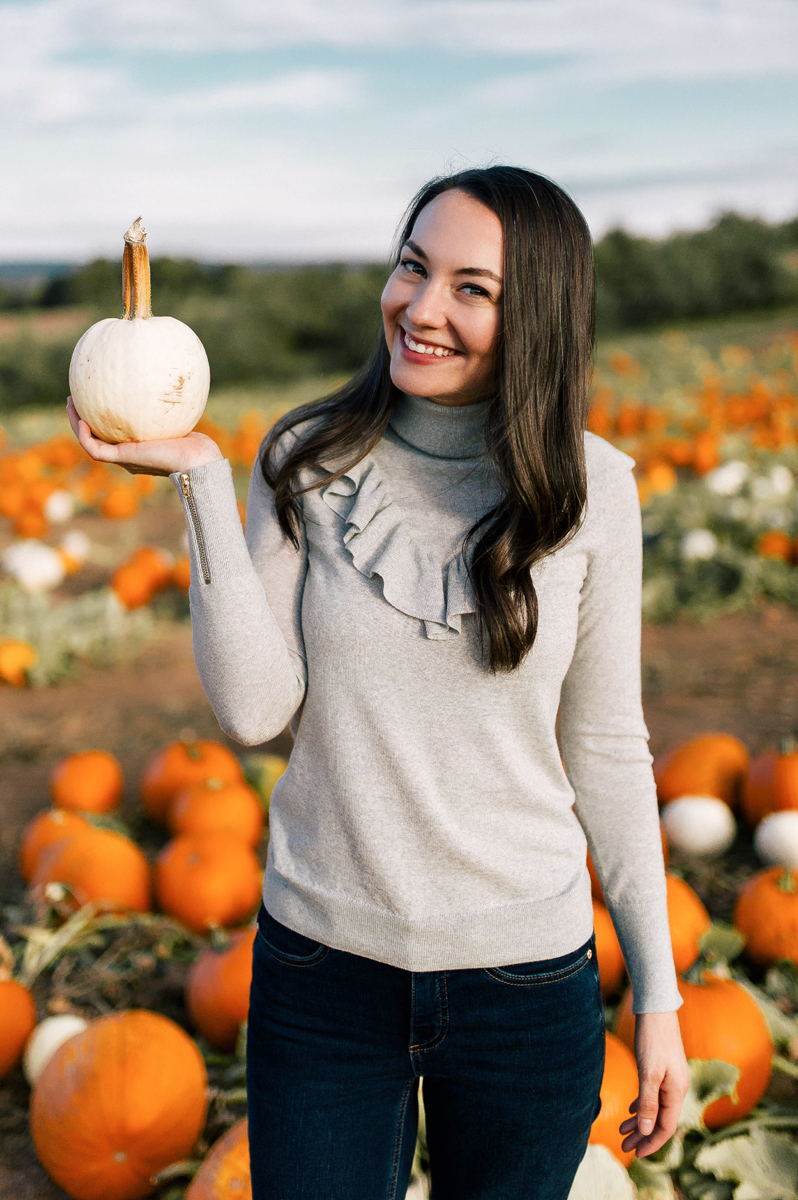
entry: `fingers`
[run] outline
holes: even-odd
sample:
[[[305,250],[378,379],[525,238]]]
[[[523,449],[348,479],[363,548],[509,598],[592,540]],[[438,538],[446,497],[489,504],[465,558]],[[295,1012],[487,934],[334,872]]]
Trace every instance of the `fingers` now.
[[[683,1097],[681,1091],[673,1091],[665,1086],[667,1080],[656,1088],[656,1102],[652,1105],[655,1081],[651,1080],[642,1086],[640,1094],[630,1105],[630,1112],[637,1114],[624,1120],[618,1130],[625,1135],[622,1145],[624,1152],[634,1149],[638,1157],[643,1157],[660,1149],[673,1135],[676,1131],[681,1110]]]

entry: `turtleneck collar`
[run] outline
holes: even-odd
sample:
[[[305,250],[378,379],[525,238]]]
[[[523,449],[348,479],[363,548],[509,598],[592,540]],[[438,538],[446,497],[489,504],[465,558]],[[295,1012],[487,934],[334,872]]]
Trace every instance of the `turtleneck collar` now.
[[[446,405],[420,397],[400,393],[388,426],[404,441],[415,449],[435,457],[465,459],[479,456],[485,453],[484,424],[490,400],[468,405]]]

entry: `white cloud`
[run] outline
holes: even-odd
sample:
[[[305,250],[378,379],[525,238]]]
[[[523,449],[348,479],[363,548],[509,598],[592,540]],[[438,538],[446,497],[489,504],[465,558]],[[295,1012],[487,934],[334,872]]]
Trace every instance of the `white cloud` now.
[[[172,113],[199,114],[254,110],[279,110],[306,113],[353,107],[362,102],[363,97],[359,80],[353,73],[329,70],[305,70],[275,77],[261,82],[224,86],[186,93],[169,100],[161,98],[157,101],[158,110],[164,114]]]

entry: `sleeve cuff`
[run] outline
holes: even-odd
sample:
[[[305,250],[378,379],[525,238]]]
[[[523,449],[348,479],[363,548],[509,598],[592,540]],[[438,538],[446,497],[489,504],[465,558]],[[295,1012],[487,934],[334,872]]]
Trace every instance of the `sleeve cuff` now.
[[[186,472],[175,472],[169,476],[180,498],[187,524],[192,570],[192,584],[211,585],[252,572],[252,565],[238,511],[231,465],[227,459],[214,461]]]

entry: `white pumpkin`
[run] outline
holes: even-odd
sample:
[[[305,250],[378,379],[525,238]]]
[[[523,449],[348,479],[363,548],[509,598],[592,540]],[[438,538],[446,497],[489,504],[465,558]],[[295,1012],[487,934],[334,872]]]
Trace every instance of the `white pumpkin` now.
[[[46,1018],[37,1025],[28,1037],[23,1054],[23,1072],[29,1084],[33,1086],[54,1054],[64,1042],[87,1028],[88,1022],[80,1016],[73,1014],[63,1014]]]
[[[598,1144],[589,1144],[574,1179],[568,1200],[635,1200],[636,1189],[627,1171],[605,1146]]]
[[[65,576],[65,566],[57,550],[36,539],[26,539],[13,542],[0,554],[0,561],[5,571],[15,579],[23,589],[31,593],[50,590],[60,585]]]
[[[710,796],[683,796],[668,803],[660,819],[669,847],[689,854],[704,856],[714,856],[722,854],[733,842],[736,832],[736,822],[731,809],[720,799]]]
[[[70,363],[69,383],[76,410],[99,438],[112,443],[183,437],[193,429],[204,410],[211,382],[207,355],[198,337],[187,325],[169,316],[152,317],[150,307],[150,282],[145,230],[137,219],[125,235],[125,250],[123,263],[125,311],[123,318],[107,318],[91,326],[77,343]]]
[[[770,814],[762,819],[756,828],[753,841],[755,852],[764,864],[781,866],[789,870],[798,870],[798,811],[786,810]]]

